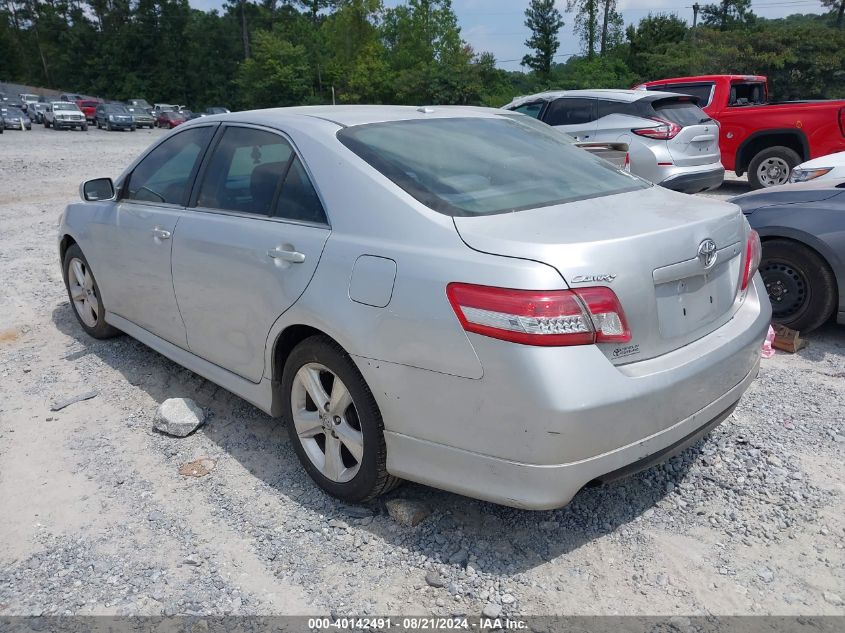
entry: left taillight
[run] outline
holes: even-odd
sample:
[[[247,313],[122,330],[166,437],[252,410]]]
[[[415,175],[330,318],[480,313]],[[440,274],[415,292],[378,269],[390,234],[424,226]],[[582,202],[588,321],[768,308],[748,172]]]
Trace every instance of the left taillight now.
[[[762,255],[762,249],[760,239],[758,234],[755,230],[751,230],[747,240],[745,252],[745,258],[743,263],[741,283],[740,286],[741,291],[746,290],[754,275],[757,271],[759,267]]]
[[[675,137],[681,130],[681,126],[669,121],[655,117],[649,118],[661,124],[655,127],[637,128],[630,130],[634,133],[640,136],[661,140],[669,140]]]
[[[591,287],[572,290],[532,291],[451,282],[447,287],[446,294],[464,330],[498,339],[527,345],[546,346],[565,346],[629,341],[631,336],[621,304],[613,291],[605,287]]]

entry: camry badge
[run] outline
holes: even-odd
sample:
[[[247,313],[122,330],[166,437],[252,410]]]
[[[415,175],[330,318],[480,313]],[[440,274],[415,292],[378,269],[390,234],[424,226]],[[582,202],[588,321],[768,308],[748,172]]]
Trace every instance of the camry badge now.
[[[615,274],[592,274],[590,275],[579,275],[572,278],[572,283],[578,283],[599,282],[612,283],[617,275]]]
[[[717,257],[717,248],[714,240],[707,238],[701,242],[698,248],[698,258],[701,262],[705,270],[706,269],[710,269],[715,264]]]

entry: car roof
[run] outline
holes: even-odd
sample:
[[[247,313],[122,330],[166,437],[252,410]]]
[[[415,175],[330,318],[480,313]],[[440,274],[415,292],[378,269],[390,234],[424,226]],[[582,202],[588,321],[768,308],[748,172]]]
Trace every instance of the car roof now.
[[[504,107],[510,108],[537,101],[550,101],[562,97],[572,97],[604,99],[629,103],[644,99],[655,100],[664,97],[676,97],[676,93],[668,92],[639,90],[635,89],[579,89],[577,90],[556,90],[518,97]]]
[[[328,121],[342,127],[384,122],[446,118],[494,118],[503,116],[503,112],[497,109],[468,106],[420,106],[370,105],[344,105],[340,106],[306,106],[246,111],[215,115],[205,119],[260,123],[272,126],[282,123],[291,123],[296,120],[310,119]]]

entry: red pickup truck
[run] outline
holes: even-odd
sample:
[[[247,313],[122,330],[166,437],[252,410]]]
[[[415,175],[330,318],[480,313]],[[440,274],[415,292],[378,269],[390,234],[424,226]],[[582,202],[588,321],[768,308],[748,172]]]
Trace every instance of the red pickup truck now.
[[[679,93],[696,96],[703,111],[719,123],[722,166],[740,176],[747,172],[749,182],[754,189],[787,183],[792,167],[806,160],[845,150],[845,100],[768,102],[767,77],[748,75],[708,75],[648,81],[634,88]]]

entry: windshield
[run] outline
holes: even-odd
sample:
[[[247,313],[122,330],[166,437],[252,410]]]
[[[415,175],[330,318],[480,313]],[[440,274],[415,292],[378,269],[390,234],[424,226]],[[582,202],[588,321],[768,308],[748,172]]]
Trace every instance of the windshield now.
[[[53,111],[78,111],[78,109],[75,105],[68,103],[57,103],[53,104]]]
[[[104,108],[106,112],[113,114],[126,114],[128,113],[127,109],[123,106],[119,105],[108,105]]]
[[[391,122],[348,127],[338,132],[337,137],[347,147],[420,202],[437,211],[451,216],[474,216],[516,211],[645,188],[648,184],[573,146],[561,132],[520,115],[493,118],[450,118]]]

